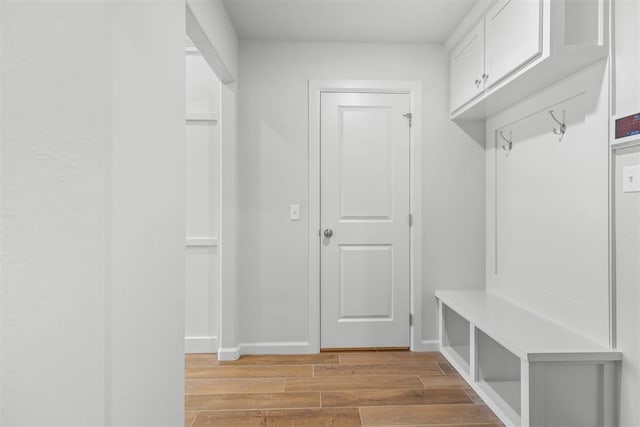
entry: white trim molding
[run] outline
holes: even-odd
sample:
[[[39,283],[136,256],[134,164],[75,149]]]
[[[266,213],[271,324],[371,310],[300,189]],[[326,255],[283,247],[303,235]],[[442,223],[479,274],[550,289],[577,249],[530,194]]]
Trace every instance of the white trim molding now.
[[[310,348],[309,342],[255,342],[253,343],[241,343],[239,346],[239,351],[240,355],[255,355],[274,354],[281,355],[304,354],[310,354],[309,348]]]
[[[215,113],[191,113],[186,115],[186,124],[201,124],[216,125],[218,121],[218,115]]]
[[[221,361],[230,361],[237,360],[240,356],[240,352],[239,347],[233,347],[229,348],[219,348],[217,354],[218,360]]]
[[[422,340],[411,350],[419,352],[436,352],[440,351],[440,341],[438,340]]]
[[[411,340],[410,347],[412,351],[425,351],[435,348],[429,340],[425,346],[422,339],[422,164],[421,160],[422,130],[422,84],[418,81],[370,80],[309,80],[309,152],[308,156],[309,168],[308,182],[309,186],[309,244],[308,248],[309,260],[309,342],[308,353],[320,352],[320,242],[318,232],[320,228],[320,101],[322,92],[347,93],[385,93],[408,94],[410,98],[410,111],[413,115],[413,121],[410,129],[411,147],[411,212],[412,216],[411,237],[411,304],[410,311],[413,317],[413,324],[410,328]]]
[[[218,237],[186,237],[186,247],[218,247]]]

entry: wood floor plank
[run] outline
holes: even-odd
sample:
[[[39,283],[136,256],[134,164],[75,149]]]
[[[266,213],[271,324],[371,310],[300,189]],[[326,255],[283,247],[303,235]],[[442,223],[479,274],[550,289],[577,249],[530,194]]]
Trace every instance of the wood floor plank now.
[[[316,355],[284,356],[277,355],[247,356],[232,362],[219,362],[214,354],[189,354],[185,356],[185,426],[303,426],[360,426],[363,421],[370,425],[391,425],[443,427],[501,427],[500,422],[440,353],[414,353],[406,351],[323,353]]]
[[[184,427],[191,427],[192,424],[196,416],[197,412],[195,411],[191,411],[185,410],[184,415]]]
[[[468,388],[469,386],[461,376],[457,375],[442,375],[438,376],[419,376],[425,388],[446,388],[451,387],[464,388]]]
[[[282,410],[238,411],[211,411],[199,412],[192,427],[204,427],[208,426],[225,427],[245,427],[264,426],[293,427],[322,427],[326,426],[339,427],[351,427],[362,426],[357,408],[329,408],[327,409],[304,409]]]
[[[409,389],[375,390],[321,392],[322,407],[348,407],[381,406],[412,405],[467,403],[473,403],[470,397],[461,389]]]
[[[444,374],[449,375],[458,375],[458,373],[452,365],[446,362],[444,363],[439,363],[437,364]]]
[[[336,353],[365,352],[397,351],[410,351],[410,346],[400,346],[398,347],[351,347],[321,348],[320,350],[321,352]]]
[[[202,378],[265,378],[288,377],[313,377],[313,365],[261,365],[257,366],[222,366],[210,368],[195,367],[185,369],[185,378],[191,379]]]
[[[499,419],[485,405],[467,404],[444,404],[442,405],[387,406],[381,407],[363,407],[359,409],[362,420],[364,426],[388,426],[425,425],[444,424],[448,425],[481,424],[492,424],[499,423]]]
[[[320,393],[316,392],[301,393],[251,393],[229,394],[197,395],[189,395],[185,397],[185,410],[235,410],[280,409],[303,408],[320,408]]]
[[[501,423],[467,423],[463,424],[422,424],[404,425],[401,427],[506,427]]]
[[[436,363],[423,363],[421,364],[390,364],[368,365],[323,365],[314,367],[314,376],[331,376],[354,375],[444,375]]]
[[[381,376],[342,376],[326,377],[304,378],[286,378],[285,391],[330,391],[353,390],[382,389],[410,389],[425,388],[417,376],[409,375],[411,376]]]
[[[221,361],[217,364],[220,366],[234,366],[257,365],[311,365],[334,364],[339,364],[339,358],[337,354],[331,353],[318,353],[320,354],[298,355],[253,355],[243,356],[234,361]]]
[[[268,379],[185,379],[185,395],[196,394],[213,394],[236,393],[271,393],[284,391],[285,378],[270,378]]]
[[[218,362],[217,355],[209,353],[191,353],[189,354],[185,354],[185,368],[196,367],[213,367],[217,366]]]
[[[409,363],[413,364],[420,363],[429,363],[445,362],[446,360],[440,353],[434,352],[397,352],[391,351],[389,352],[375,352],[339,354],[341,364],[356,364],[360,365],[367,364],[390,364]]]
[[[465,388],[464,390],[471,400],[475,403],[483,404],[484,403],[478,394],[471,388]]]

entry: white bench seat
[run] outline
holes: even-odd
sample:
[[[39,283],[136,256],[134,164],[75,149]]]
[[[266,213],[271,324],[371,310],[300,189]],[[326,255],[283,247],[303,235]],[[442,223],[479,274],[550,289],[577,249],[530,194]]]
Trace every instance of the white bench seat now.
[[[439,307],[441,352],[507,426],[594,427],[615,425],[616,390],[617,386],[616,366],[622,358],[622,354],[499,297],[484,291],[436,291]]]
[[[613,351],[580,335],[485,291],[436,291],[436,297],[446,305],[499,343],[520,358],[531,361],[572,360],[621,360],[622,356],[621,352]]]

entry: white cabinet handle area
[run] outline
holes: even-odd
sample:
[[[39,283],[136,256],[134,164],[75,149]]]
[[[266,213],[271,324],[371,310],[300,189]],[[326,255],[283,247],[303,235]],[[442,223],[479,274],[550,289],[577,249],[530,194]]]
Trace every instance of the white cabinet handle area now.
[[[456,38],[448,40],[450,52],[450,110],[452,119],[485,119],[592,64],[608,56],[608,38],[600,36],[608,31],[607,8],[600,7],[602,0],[497,0],[488,4],[485,10],[474,20],[464,21],[456,31]]]

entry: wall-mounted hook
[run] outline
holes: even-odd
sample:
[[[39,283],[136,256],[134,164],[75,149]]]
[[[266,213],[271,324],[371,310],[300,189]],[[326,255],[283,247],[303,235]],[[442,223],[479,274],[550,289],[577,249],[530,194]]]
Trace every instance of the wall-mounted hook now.
[[[510,132],[510,135],[508,140],[504,135],[502,131],[499,131],[499,134],[501,138],[505,141],[505,144],[502,145],[503,150],[509,152],[511,151],[513,146],[512,137],[512,132]]]
[[[566,132],[566,125],[565,120],[566,110],[563,110],[563,117],[562,121],[558,120],[555,116],[554,114],[554,110],[549,110],[549,113],[554,121],[559,125],[559,128],[555,128],[553,129],[553,133],[560,136],[560,141],[562,141],[563,137]]]

